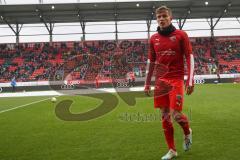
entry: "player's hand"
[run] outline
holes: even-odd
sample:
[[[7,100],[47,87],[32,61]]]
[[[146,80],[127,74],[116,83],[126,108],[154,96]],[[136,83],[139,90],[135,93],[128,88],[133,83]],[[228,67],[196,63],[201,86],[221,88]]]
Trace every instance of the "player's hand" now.
[[[145,95],[150,96],[151,92],[151,86],[145,86],[144,91]]]
[[[192,94],[194,90],[194,86],[186,86],[186,93],[187,95],[191,95]]]

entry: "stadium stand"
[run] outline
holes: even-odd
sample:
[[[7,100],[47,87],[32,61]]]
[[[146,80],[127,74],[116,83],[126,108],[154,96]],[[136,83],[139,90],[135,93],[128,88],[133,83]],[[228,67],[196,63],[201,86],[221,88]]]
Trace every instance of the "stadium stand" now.
[[[129,71],[133,71],[137,77],[143,77],[145,71],[147,56],[147,51],[148,45],[147,40],[141,39],[137,40],[122,40],[117,43],[114,41],[95,41],[73,42],[34,43],[15,44],[0,44],[0,82],[6,82],[15,76],[17,80],[23,82],[27,81],[48,80],[50,76],[54,76],[55,80],[60,80],[64,79],[71,80],[80,80],[78,79],[93,81],[98,76],[103,79],[110,78],[124,78]],[[216,37],[215,39],[207,38],[190,38],[193,45],[193,51],[195,55],[196,75],[210,74],[216,74],[219,69],[219,73],[240,73],[240,37]]]

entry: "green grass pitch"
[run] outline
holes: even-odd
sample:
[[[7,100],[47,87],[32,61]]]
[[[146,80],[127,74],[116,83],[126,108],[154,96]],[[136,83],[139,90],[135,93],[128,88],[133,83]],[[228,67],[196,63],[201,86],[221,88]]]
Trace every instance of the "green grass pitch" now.
[[[159,160],[163,154],[167,153],[167,148],[165,142],[159,118],[159,111],[153,108],[153,102],[152,98],[138,98],[135,107],[129,106],[119,98],[119,104],[113,111],[101,117],[88,121],[83,122],[75,121],[64,121],[55,116],[55,105],[48,100],[0,113],[0,160]],[[190,152],[184,152],[182,148],[182,131],[176,123],[174,124],[175,132],[175,139],[179,155],[178,160],[202,160],[206,159],[215,160],[223,160],[230,159],[235,160],[239,159],[240,133],[240,84],[229,84],[213,85],[196,85],[194,94],[190,96],[185,96],[185,104],[184,111],[191,119],[191,126],[193,130],[193,146]],[[96,99],[78,96],[63,96],[57,98],[58,102],[64,99],[72,99],[74,102],[71,108],[72,113],[85,112],[92,109],[102,101]],[[12,108],[33,102],[48,98],[49,97],[27,97],[25,98],[0,98],[0,112]],[[143,116],[154,116],[147,119],[136,118],[137,114]],[[134,116],[130,119],[123,116]]]

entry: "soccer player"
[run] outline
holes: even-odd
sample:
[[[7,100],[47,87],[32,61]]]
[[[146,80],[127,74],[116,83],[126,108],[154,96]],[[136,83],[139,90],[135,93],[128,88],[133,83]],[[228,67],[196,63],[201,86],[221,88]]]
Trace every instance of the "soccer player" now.
[[[17,86],[15,77],[13,77],[10,84],[11,84],[12,88],[12,92],[15,92],[16,90],[16,84]]]
[[[129,87],[134,87],[135,83],[135,75],[133,71],[131,71],[127,73],[127,78]]]
[[[192,48],[189,39],[187,35],[184,31],[176,29],[171,23],[172,19],[172,13],[171,9],[165,6],[162,6],[156,9],[156,17],[158,25],[157,33],[151,36],[150,41],[150,47],[148,55],[147,73],[144,90],[146,95],[150,95],[151,87],[151,79],[154,70],[155,72],[154,108],[160,108],[161,113],[162,117],[162,125],[165,137],[169,150],[167,154],[162,157],[162,160],[166,160],[171,159],[177,156],[177,152],[175,147],[174,138],[174,130],[172,122],[171,117],[180,125],[183,130],[184,134],[184,138],[183,147],[185,151],[189,150],[191,146],[192,142],[192,131],[189,126],[189,122],[186,116],[182,112],[183,105],[184,85],[184,59],[186,60],[188,77],[185,86],[186,94],[189,95],[193,92],[194,88],[193,80],[194,62],[194,58],[192,52]]]
[[[99,88],[100,84],[99,86],[99,78],[98,74],[95,78],[95,85],[96,89]]]

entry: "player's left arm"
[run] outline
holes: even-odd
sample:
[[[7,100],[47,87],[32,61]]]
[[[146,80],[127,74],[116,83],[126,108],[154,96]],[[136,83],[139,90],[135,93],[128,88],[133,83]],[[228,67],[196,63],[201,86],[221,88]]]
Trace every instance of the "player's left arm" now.
[[[194,90],[194,57],[192,51],[192,46],[188,36],[187,33],[183,32],[183,41],[184,55],[186,60],[187,66],[187,80],[185,85],[186,93],[187,95],[191,95]]]

